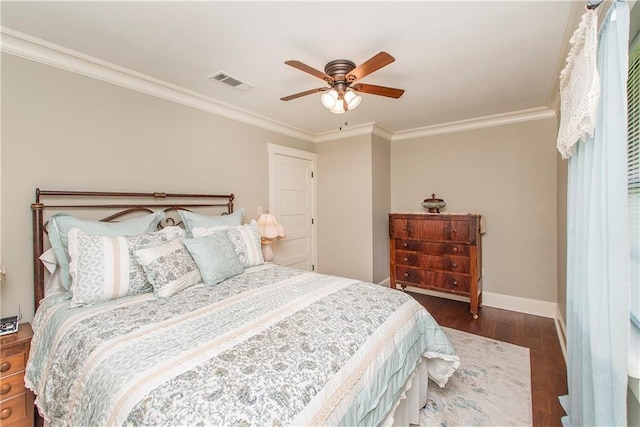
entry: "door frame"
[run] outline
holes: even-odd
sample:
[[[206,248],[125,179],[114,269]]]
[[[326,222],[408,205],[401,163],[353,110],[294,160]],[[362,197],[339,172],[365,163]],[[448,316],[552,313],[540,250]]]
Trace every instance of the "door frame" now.
[[[312,250],[311,259],[312,265],[315,272],[319,271],[317,256],[317,227],[316,194],[317,196],[316,181],[317,174],[316,161],[317,155],[311,152],[271,143],[267,143],[267,147],[269,156],[269,213],[276,215],[278,214],[275,203],[276,197],[276,190],[274,187],[276,168],[276,155],[280,155],[302,159],[311,161],[311,168],[312,172],[311,183],[311,214],[312,218],[311,231],[311,252]]]

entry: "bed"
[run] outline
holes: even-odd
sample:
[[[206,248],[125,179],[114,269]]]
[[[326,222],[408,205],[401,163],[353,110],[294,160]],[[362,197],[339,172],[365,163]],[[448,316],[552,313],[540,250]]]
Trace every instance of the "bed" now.
[[[239,425],[406,425],[419,423],[419,410],[426,402],[428,378],[443,387],[460,362],[441,328],[420,304],[403,292],[360,281],[294,269],[267,263],[261,257],[255,223],[239,222],[244,210],[234,211],[234,195],[37,191],[32,207],[34,235],[34,274],[36,313],[33,322],[34,335],[25,378],[27,387],[35,392],[38,412],[49,425]],[[69,212],[100,212],[100,221],[70,217]],[[54,251],[53,275],[45,275],[47,257]],[[67,259],[60,253],[60,239],[66,242]],[[66,286],[60,278],[68,273]]]

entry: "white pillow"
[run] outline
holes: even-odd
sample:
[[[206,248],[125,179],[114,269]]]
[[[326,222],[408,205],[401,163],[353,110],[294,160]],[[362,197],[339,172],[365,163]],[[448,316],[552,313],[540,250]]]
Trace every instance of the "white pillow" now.
[[[42,263],[49,273],[49,275],[45,283],[44,296],[46,297],[53,294],[67,291],[64,287],[61,278],[61,269],[58,264],[53,248],[50,248],[42,254],[39,258]]]
[[[154,291],[145,273],[133,256],[133,252],[139,249],[154,247],[184,236],[184,231],[178,227],[168,227],[158,232],[126,236],[110,236],[90,235],[77,228],[72,229],[68,232],[70,261],[69,268],[72,279],[71,286],[72,300],[72,306],[79,306],[91,304],[101,301],[118,298],[129,295],[135,295]]]
[[[261,248],[260,238],[256,221],[252,220],[250,224],[234,226],[195,227],[192,231],[194,237],[201,237],[210,235],[220,230],[226,230],[229,238],[233,244],[236,254],[245,268],[252,266],[263,264],[264,260]]]
[[[155,295],[160,298],[166,298],[202,281],[198,266],[181,240],[177,239],[158,247],[138,250],[134,252],[136,259],[143,269],[149,281],[152,284]]]

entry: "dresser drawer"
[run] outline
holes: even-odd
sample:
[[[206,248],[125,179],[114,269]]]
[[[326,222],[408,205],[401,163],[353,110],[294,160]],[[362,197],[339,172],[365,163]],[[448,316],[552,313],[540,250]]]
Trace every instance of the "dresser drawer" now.
[[[0,360],[0,377],[4,378],[4,377],[23,370],[25,369],[25,353],[18,353],[13,355],[4,357]]]
[[[396,265],[408,266],[428,269],[443,270],[459,273],[470,273],[470,261],[468,257],[456,257],[436,255],[432,255],[416,252],[398,250],[395,254],[395,259]]]
[[[9,376],[3,377],[0,381],[0,399],[3,400],[19,394],[25,392],[24,377],[24,370],[15,374]]]
[[[390,218],[390,237],[401,239],[434,240],[443,241],[470,242],[470,225],[468,221],[460,220],[429,220],[409,218]]]
[[[414,284],[420,287],[434,289],[456,293],[469,294],[471,281],[469,275],[452,273],[430,270],[417,269],[398,266],[396,268],[396,280],[402,282]]]
[[[26,388],[24,382],[25,368],[30,349],[30,342],[33,335],[30,323],[19,324],[18,332],[0,337],[0,427],[29,427],[34,425],[34,394]]]
[[[23,420],[25,421],[25,425],[31,425],[31,421],[26,419],[30,413],[28,409],[29,400],[26,392],[19,395],[9,399],[0,401],[0,422],[3,426]]]
[[[436,255],[451,255],[468,257],[470,254],[470,246],[465,244],[428,242],[413,240],[395,239],[395,246],[396,250],[404,250],[420,252]]]

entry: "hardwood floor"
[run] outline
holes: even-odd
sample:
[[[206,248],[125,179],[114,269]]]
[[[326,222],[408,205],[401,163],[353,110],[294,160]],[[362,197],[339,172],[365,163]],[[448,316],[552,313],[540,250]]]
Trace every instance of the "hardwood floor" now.
[[[529,348],[531,364],[532,406],[533,426],[562,426],[560,419],[565,414],[558,400],[558,396],[567,394],[566,367],[558,339],[553,319],[482,306],[477,320],[473,319],[469,311],[469,304],[446,299],[408,292],[428,310],[440,325]]]

